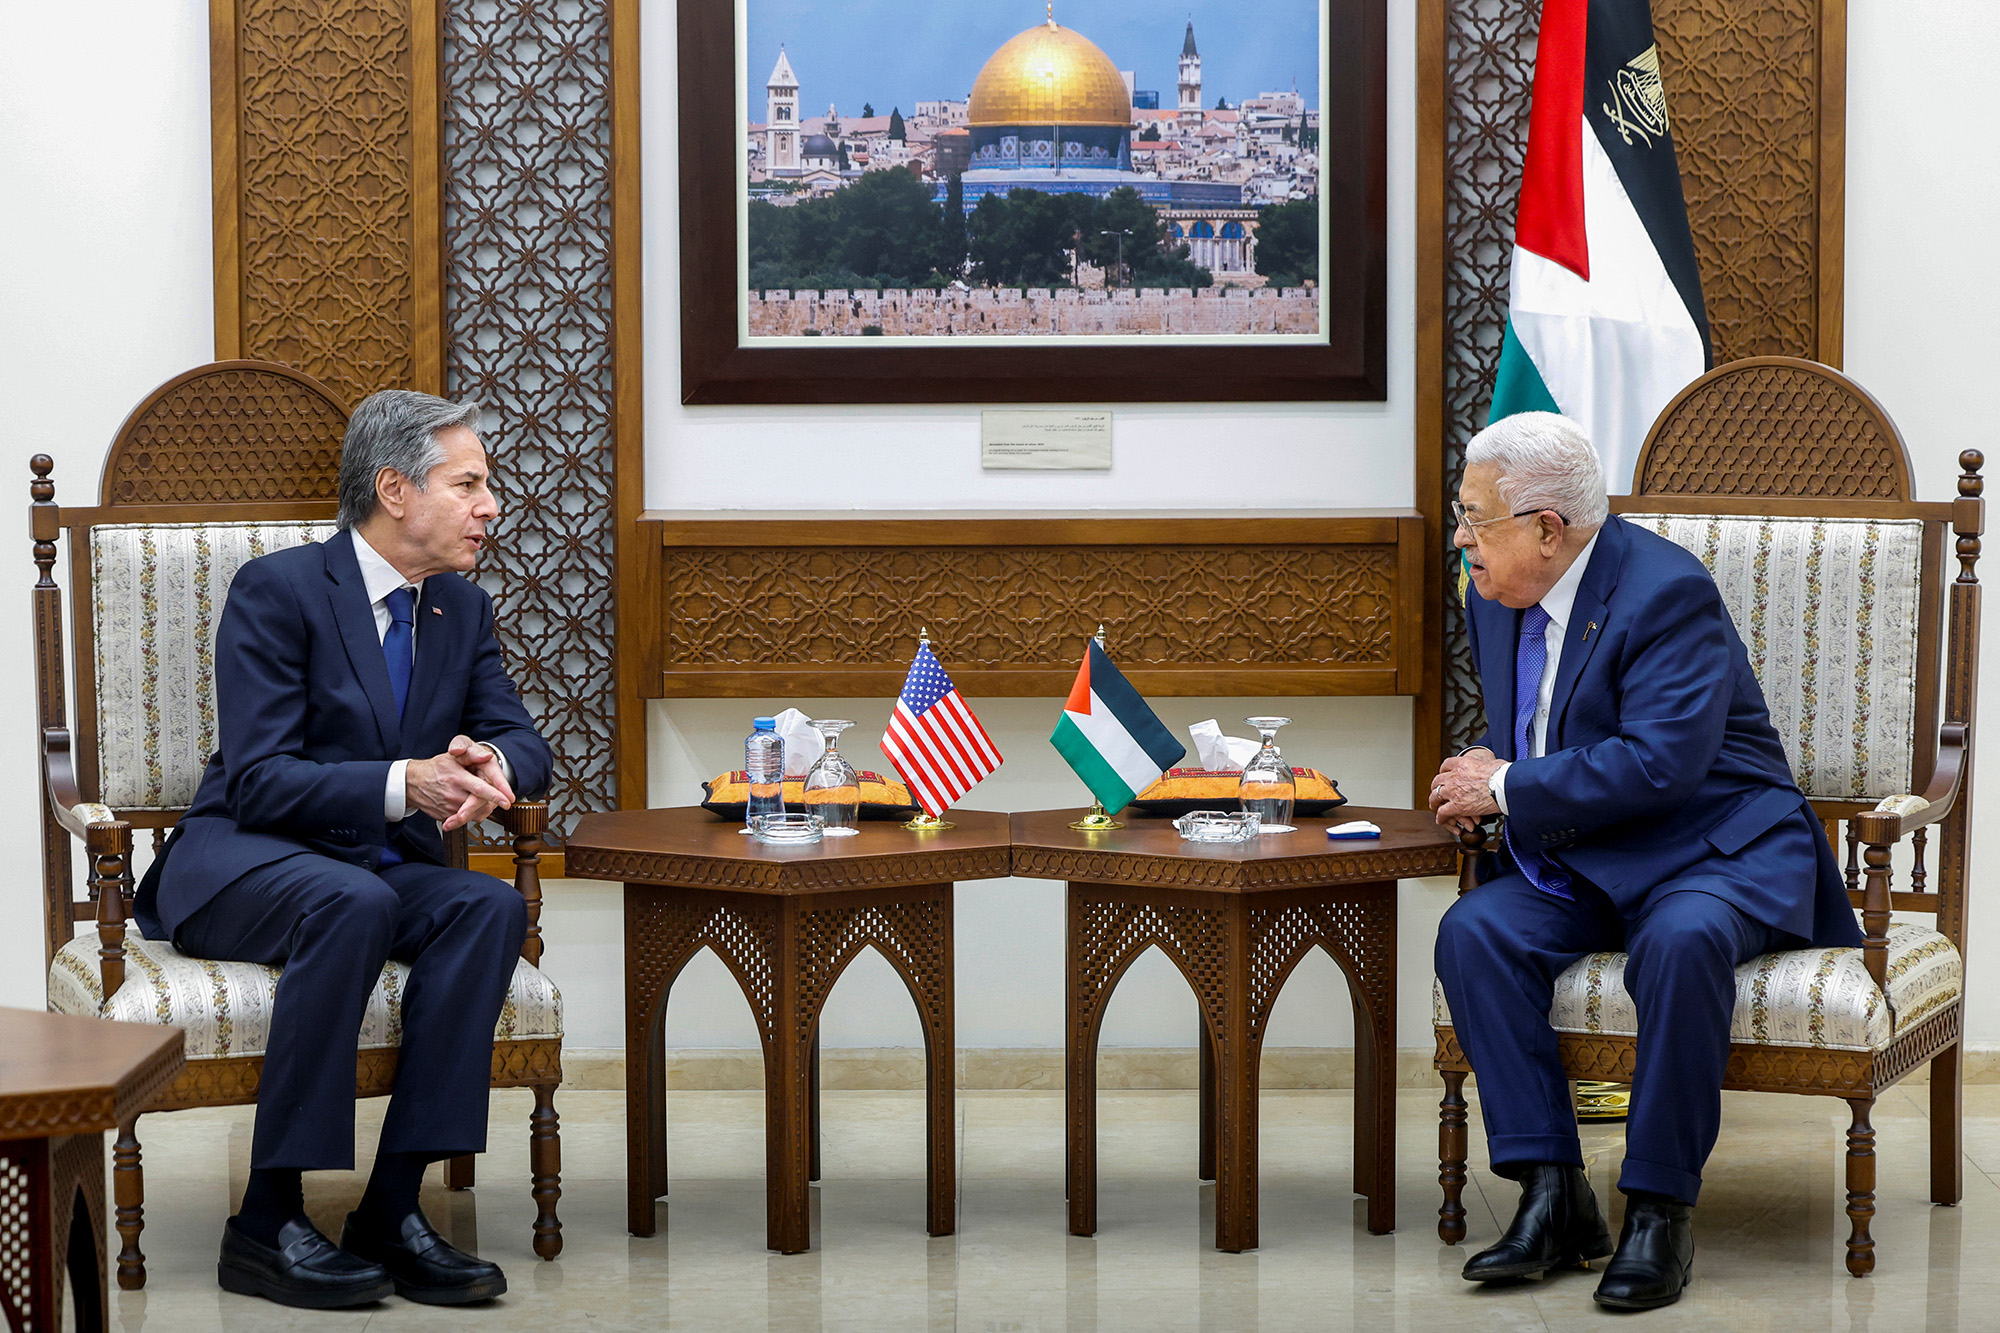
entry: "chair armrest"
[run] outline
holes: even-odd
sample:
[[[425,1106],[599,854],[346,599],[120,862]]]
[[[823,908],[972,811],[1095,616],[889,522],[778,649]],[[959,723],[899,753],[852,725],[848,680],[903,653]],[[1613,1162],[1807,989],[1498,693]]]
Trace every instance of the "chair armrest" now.
[[[508,808],[494,810],[491,817],[512,836],[516,869],[515,885],[525,901],[527,909],[527,929],[521,956],[532,965],[539,967],[542,954],[541,928],[539,921],[542,900],[539,877],[539,861],[545,846],[542,840],[548,821],[547,801],[522,799]]]
[[[100,846],[109,851],[109,841],[101,833],[93,843],[92,828],[117,825],[115,813],[104,804],[83,801],[76,776],[70,736],[66,729],[50,728],[44,732],[43,762],[45,783],[54,816],[60,826],[96,851]]]
[[[1963,791],[1970,743],[1968,723],[1949,723],[1940,728],[1937,764],[1928,788],[1919,799],[1924,803],[1921,807],[1904,813],[1882,810],[1868,811],[1852,817],[1852,826],[1860,842],[1873,846],[1892,846],[1921,828],[1941,821],[1953,812]]]

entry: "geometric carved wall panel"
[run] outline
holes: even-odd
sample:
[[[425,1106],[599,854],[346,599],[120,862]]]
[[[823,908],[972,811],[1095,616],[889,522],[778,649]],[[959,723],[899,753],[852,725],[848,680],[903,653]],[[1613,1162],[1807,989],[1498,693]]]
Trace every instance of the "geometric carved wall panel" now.
[[[218,300],[219,358],[255,358],[289,365],[324,382],[349,405],[378,388],[412,386],[415,373],[415,207],[411,0],[216,0],[218,27],[233,18],[233,40],[217,43],[218,65],[234,64],[235,116],[218,117],[216,140],[219,177],[234,166],[236,207],[218,209],[218,293],[233,279],[233,300]]]
[[[712,697],[895,695],[922,629],[960,687],[988,695],[1060,694],[1072,683],[1086,638],[1102,623],[1118,666],[1143,690],[1178,695],[1412,693],[1419,646],[1421,521],[1387,517],[1289,521],[1298,531],[1273,530],[1271,519],[1209,520],[1204,533],[1183,522],[1100,518],[1085,526],[1060,520],[990,518],[974,532],[927,520],[829,520],[813,525],[738,519],[681,519],[663,523],[663,693]]]
[[[476,579],[493,597],[510,670],[557,757],[550,815],[557,837],[576,814],[617,808],[614,612],[616,522],[613,381],[611,14],[602,0],[568,4],[445,0],[441,32],[445,394],[480,401],[501,516]]]
[[[1842,243],[1845,0],[1653,0],[1652,13],[1717,363],[1779,353],[1839,364]],[[1442,101],[1442,141],[1420,145],[1427,169],[1441,174],[1442,235],[1428,238],[1428,263],[1441,269],[1440,359],[1418,426],[1418,448],[1441,456],[1441,494],[1420,497],[1447,546],[1452,536],[1441,520],[1461,478],[1464,443],[1486,423],[1502,332],[1541,5],[1538,0],[1424,0],[1424,26],[1436,44],[1419,53],[1431,77],[1421,85]],[[1443,752],[1452,753],[1483,730],[1483,710],[1464,635],[1455,553],[1446,552],[1444,586],[1431,593],[1443,610]]]

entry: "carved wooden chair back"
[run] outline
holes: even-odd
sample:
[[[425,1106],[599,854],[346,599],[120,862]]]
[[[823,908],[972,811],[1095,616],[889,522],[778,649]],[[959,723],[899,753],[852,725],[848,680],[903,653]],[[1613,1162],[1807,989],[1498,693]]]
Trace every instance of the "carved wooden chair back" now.
[[[271,968],[183,959],[167,942],[128,939],[134,830],[150,830],[156,847],[190,803],[218,736],[212,645],[231,581],[245,562],[263,553],[326,538],[335,531],[338,466],[348,413],[323,384],[272,362],[230,361],[198,367],[163,384],[129,415],[109,449],[96,505],[58,506],[51,459],[33,458],[31,532],[39,577],[32,594],[38,706],[47,797],[41,809],[50,1006],[60,1011],[179,1025],[187,1032],[188,1064],[145,1111],[254,1102],[276,986]],[[536,1253],[547,1259],[560,1252],[558,1123],[551,1099],[561,1079],[562,1000],[541,970],[539,858],[547,804],[523,800],[497,816],[513,837],[516,886],[528,904],[528,936],[496,1029],[492,1085],[533,1089],[530,1148]],[[403,963],[390,963],[363,1017],[356,1083],[359,1096],[384,1095],[393,1089]],[[143,1286],[143,1190],[135,1118],[121,1129],[114,1153],[121,1288]],[[91,872],[80,894],[71,874],[72,839],[83,844]],[[71,632],[64,634],[64,592],[53,575],[67,541]],[[446,1179],[454,1189],[472,1184],[471,1157],[450,1162]],[[96,952],[74,935],[78,922],[97,923]],[[451,846],[463,865],[463,834]],[[128,960],[139,970],[128,988]]]
[[[1662,411],[1641,452],[1630,495],[1613,498],[1613,511],[1695,551],[1714,574],[1750,655],[1798,782],[1846,859],[1858,908],[1861,871],[1857,818],[1897,795],[1947,793],[1960,774],[1972,710],[1979,593],[1973,574],[1982,522],[1980,457],[1968,453],[1955,501],[1915,501],[1912,464],[1899,431],[1873,396],[1835,369],[1795,358],[1767,357],[1731,363],[1694,382]],[[1940,828],[1936,871],[1927,866],[1929,830],[1919,825],[1913,834],[1910,890],[1895,896],[1895,909],[1935,914],[1938,928],[1963,954],[1969,803],[1962,789]],[[1961,568],[1946,582],[1955,530]]]

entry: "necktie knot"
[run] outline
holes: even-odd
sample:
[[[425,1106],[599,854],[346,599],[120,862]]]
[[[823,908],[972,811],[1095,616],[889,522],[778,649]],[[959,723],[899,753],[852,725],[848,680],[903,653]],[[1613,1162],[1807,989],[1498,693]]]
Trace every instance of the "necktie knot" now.
[[[385,601],[392,623],[400,625],[414,625],[414,616],[415,590],[406,586],[392,590],[386,597]]]

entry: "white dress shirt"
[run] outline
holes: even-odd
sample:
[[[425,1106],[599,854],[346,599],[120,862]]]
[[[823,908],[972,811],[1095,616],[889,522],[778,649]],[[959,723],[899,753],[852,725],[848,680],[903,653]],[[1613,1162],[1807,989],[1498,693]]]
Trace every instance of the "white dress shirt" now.
[[[349,532],[371,606],[379,643],[385,639],[393,618],[385,600],[389,594],[401,588],[410,588],[420,602],[422,580],[409,581],[391,563],[372,548],[356,529],[350,528]],[[392,761],[385,786],[384,801],[385,819],[392,824],[407,818],[414,811],[407,797],[407,758]],[[497,746],[481,741],[495,757],[510,787],[513,780],[510,764]],[[412,653],[415,645],[415,628],[413,624]]]
[[[1545,629],[1546,658],[1538,689],[1536,709],[1531,726],[1529,757],[1544,757],[1553,695],[1568,625],[1581,581],[1595,548],[1598,534],[1594,535],[1539,604],[1550,619]],[[1489,777],[1489,788],[1502,814],[1509,813],[1505,791],[1505,775],[1510,764],[1504,763]],[[1506,725],[1513,726],[1509,699]]]

